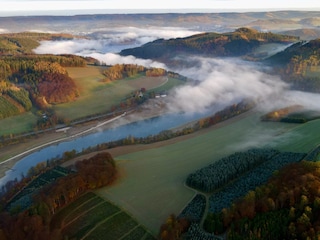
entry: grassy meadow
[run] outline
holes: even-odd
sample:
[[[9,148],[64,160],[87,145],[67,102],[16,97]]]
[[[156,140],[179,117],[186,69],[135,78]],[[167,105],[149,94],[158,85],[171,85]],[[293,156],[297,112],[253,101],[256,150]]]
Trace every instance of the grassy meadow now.
[[[89,66],[83,68],[67,68],[70,77],[74,79],[80,91],[80,96],[76,101],[54,106],[54,108],[58,115],[71,120],[84,117],[90,115],[101,113],[108,111],[112,106],[117,105],[129,94],[134,91],[143,87],[144,87],[148,90],[152,89],[156,91],[161,91],[166,90],[183,83],[182,81],[169,78],[169,80],[165,77],[146,77],[140,75],[136,77],[123,79],[107,83],[100,81],[104,79],[102,72],[105,67]]]
[[[75,101],[63,104],[54,105],[53,107],[58,115],[66,119],[73,120],[91,115],[107,112],[112,106],[117,105],[129,94],[134,91],[143,87],[147,90],[158,91],[156,92],[166,91],[178,85],[184,84],[183,81],[176,79],[164,77],[146,77],[141,75],[131,78],[123,79],[108,83],[101,82],[104,78],[102,71],[107,67],[95,66],[88,66],[83,68],[75,67],[66,68],[69,74],[75,81],[79,89],[80,97]],[[0,120],[0,135],[4,136],[12,134],[18,134],[32,131],[36,124],[38,117],[31,111],[20,115]]]
[[[18,134],[26,132],[32,131],[34,127],[36,124],[38,117],[35,115],[30,111],[29,112],[23,113],[23,114],[0,120],[0,136],[4,136],[12,134]]]
[[[99,195],[118,203],[122,207],[132,214],[140,222],[147,227],[155,234],[159,232],[159,227],[171,213],[178,214],[191,199],[195,193],[184,185],[187,175],[197,169],[205,166],[223,157],[253,146],[262,147],[280,136],[293,130],[294,131],[297,125],[275,122],[260,122],[260,114],[253,113],[248,116],[230,124],[221,123],[219,127],[207,129],[205,133],[196,135],[192,138],[182,141],[177,140],[175,144],[129,154],[116,157],[117,163],[122,175],[118,183],[110,187],[100,189],[96,191]]]
[[[320,126],[320,118],[297,126],[290,131],[282,135],[277,137],[274,141],[269,144],[271,147],[275,147],[281,151],[303,152],[307,153],[315,147],[320,143],[320,136],[319,132]]]

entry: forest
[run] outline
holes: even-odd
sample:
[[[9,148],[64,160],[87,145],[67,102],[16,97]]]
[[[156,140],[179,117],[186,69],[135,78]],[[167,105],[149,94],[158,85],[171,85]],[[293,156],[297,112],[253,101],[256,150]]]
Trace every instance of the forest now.
[[[276,34],[269,32],[260,32],[256,30],[248,28],[238,28],[234,32],[221,34],[212,32],[199,34],[184,38],[171,39],[167,40],[161,39],[146,44],[140,47],[130,49],[122,50],[120,54],[125,56],[129,55],[133,55],[140,58],[149,59],[164,59],[167,57],[173,57],[179,54],[193,54],[214,57],[233,57],[246,55],[259,46],[266,43],[286,43],[298,41],[298,38],[292,36]]]
[[[319,152],[319,146],[307,155],[302,153],[280,152],[270,149],[252,149],[245,152],[235,153],[189,175],[186,183],[199,182],[196,188],[201,191],[208,185],[205,191],[211,191],[206,204],[205,196],[200,191],[178,216],[171,215],[160,229],[159,239],[178,239],[182,236],[186,239],[222,239],[223,234],[229,239],[318,239],[320,235],[320,198],[319,191],[320,177],[319,172],[320,166],[315,157]],[[249,171],[244,167],[236,167],[240,162],[245,164],[253,152],[270,159],[257,165]],[[234,179],[230,178],[228,182],[224,181],[219,171],[223,171],[231,176],[237,168],[241,171],[237,173]],[[209,210],[202,227],[199,222],[204,216],[205,205],[209,202]],[[221,162],[225,162],[223,169],[219,168]]]
[[[19,56],[10,56],[0,57],[0,79],[2,96],[7,99],[7,103],[2,115],[3,117],[8,117],[23,112],[14,109],[19,108],[17,102],[22,106],[25,111],[29,111],[31,107],[30,103],[40,109],[44,109],[48,107],[48,104],[54,104],[66,102],[74,100],[79,94],[78,90],[73,80],[68,75],[64,67],[73,66],[82,67],[86,65],[85,59],[76,56],[26,55]],[[13,93],[12,89],[17,89],[21,90]],[[9,98],[16,100],[11,102]]]
[[[29,191],[25,190],[23,194],[20,194],[20,203],[17,198],[15,202],[22,204],[25,200],[29,201],[28,207],[18,208],[17,204],[13,207],[7,206],[7,203],[12,201],[4,196],[2,198],[2,210],[0,220],[0,238],[3,239],[19,240],[24,239],[62,239],[61,232],[57,229],[50,228],[50,223],[52,218],[59,210],[73,201],[86,192],[112,183],[116,177],[116,168],[115,163],[111,155],[107,152],[103,152],[95,155],[91,158],[76,162],[73,171],[65,170],[60,167],[46,172],[35,178],[26,188],[30,187]],[[64,173],[58,177],[56,171]],[[26,198],[25,195],[33,195],[29,198]],[[24,180],[20,183],[23,184]]]
[[[289,164],[282,169],[269,180],[268,183],[261,186],[250,192],[242,198],[236,201],[231,207],[223,209],[216,217],[214,215],[210,216],[211,220],[211,226],[215,226],[215,218],[223,223],[222,231],[227,230],[228,239],[318,239],[320,235],[320,203],[319,186],[320,182],[319,167],[319,162],[301,161],[303,162]],[[211,229],[215,231],[214,227]]]
[[[282,51],[266,59],[264,62],[272,66],[276,74],[280,74],[283,80],[287,81],[288,83],[292,84],[292,88],[297,89],[304,91],[316,92],[320,92],[320,83],[318,74],[310,74],[313,73],[317,73],[319,69],[317,69],[320,64],[320,39],[314,39],[316,40],[305,41],[301,41],[296,43]]]
[[[271,73],[279,75],[290,84],[292,89],[313,92],[320,92],[319,69],[320,54],[319,49],[320,39],[316,39],[308,41],[300,41],[298,37],[258,31],[253,29],[243,27],[235,30],[234,32],[220,34],[220,33],[211,32],[199,34],[184,38],[170,39],[168,40],[160,39],[147,43],[140,47],[122,50],[120,54],[124,56],[131,55],[141,58],[150,59],[154,59],[178,66],[184,64],[191,68],[192,64],[179,60],[174,57],[181,55],[186,55],[190,54],[207,57],[241,57],[247,60],[255,61],[259,61],[272,67]],[[259,59],[250,57],[258,47],[268,43],[280,43],[285,45],[292,44],[285,49],[270,57]]]

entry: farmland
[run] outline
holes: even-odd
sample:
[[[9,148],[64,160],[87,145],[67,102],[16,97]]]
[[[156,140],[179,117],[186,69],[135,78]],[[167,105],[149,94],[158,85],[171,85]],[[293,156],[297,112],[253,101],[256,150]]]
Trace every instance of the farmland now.
[[[319,129],[320,120],[311,121],[301,125],[276,122],[260,122],[261,113],[251,112],[242,117],[231,119],[226,123],[221,123],[211,128],[202,130],[189,137],[171,140],[172,144],[154,148],[152,144],[146,146],[149,150],[142,149],[142,151],[116,157],[117,163],[120,173],[120,179],[110,187],[94,191],[102,197],[118,204],[122,208],[134,216],[137,221],[147,227],[154,235],[158,234],[160,225],[170,213],[179,214],[188,203],[195,195],[194,191],[185,187],[184,183],[190,173],[219,159],[240,150],[255,146],[271,146],[282,151],[307,152],[320,141],[319,137],[312,134],[314,129]],[[90,207],[99,207],[102,202],[96,198],[97,201],[77,209],[83,212]],[[70,221],[74,218],[72,214],[64,218]],[[132,231],[139,234],[139,227],[135,227]],[[101,224],[101,228],[105,228],[105,224]],[[87,230],[83,230],[86,234],[90,234]],[[91,234],[89,240],[95,238]],[[89,228],[93,229],[96,223]]]
[[[12,134],[17,134],[32,131],[34,126],[35,126],[37,119],[37,118],[32,112],[28,112],[20,115],[0,120],[0,136],[2,136]]]
[[[108,112],[114,106],[119,105],[121,101],[124,101],[127,96],[134,91],[143,87],[147,90],[151,90],[157,92],[166,91],[178,85],[184,84],[184,82],[178,79],[163,77],[149,77],[138,75],[138,76],[107,83],[100,81],[105,78],[101,71],[107,67],[91,66],[85,67],[68,67],[67,69],[69,76],[73,78],[76,84],[79,89],[80,95],[75,101],[61,104],[53,105],[53,108],[57,114],[62,118],[70,121],[92,115]],[[19,134],[33,131],[38,119],[34,111],[29,111],[29,112],[8,118],[0,120],[0,136],[6,136],[12,134]]]
[[[196,133],[193,137],[183,141],[176,139],[176,143],[161,147],[151,149],[120,156],[115,158],[122,174],[122,176],[116,184],[110,187],[97,190],[100,195],[117,203],[137,218],[139,222],[145,225],[156,235],[160,225],[170,213],[178,214],[191,199],[195,195],[194,191],[186,188],[184,184],[188,174],[221,158],[231,154],[238,150],[253,146],[263,146],[268,142],[285,132],[289,131],[297,125],[291,124],[268,122],[260,122],[259,118],[260,114],[253,113],[228,125],[221,124],[215,127],[208,129],[201,133]],[[266,135],[266,129],[271,130],[272,135]]]
[[[119,238],[128,239],[154,239],[150,233],[134,219],[120,208],[91,192],[88,192],[58,212],[54,217],[51,223],[51,229],[60,228],[65,238],[76,239],[121,239]]]
[[[303,152],[309,152],[313,148],[320,143],[320,135],[315,132],[316,130],[320,128],[320,121],[319,119],[317,120],[311,121],[298,126],[282,135],[277,137],[274,142],[270,142],[268,145],[273,146],[282,151]]]
[[[166,90],[183,83],[182,81],[175,79],[163,77],[150,77],[140,76],[132,78],[128,78],[106,83],[100,81],[106,78],[102,75],[102,71],[105,67],[88,66],[84,68],[67,68],[69,74],[75,81],[80,91],[80,96],[76,101],[54,106],[54,108],[58,115],[62,116],[67,119],[72,120],[95,114],[106,112],[112,108],[112,106],[119,105],[119,103],[125,99],[127,95],[143,87],[147,90],[152,89],[155,91],[161,91]]]

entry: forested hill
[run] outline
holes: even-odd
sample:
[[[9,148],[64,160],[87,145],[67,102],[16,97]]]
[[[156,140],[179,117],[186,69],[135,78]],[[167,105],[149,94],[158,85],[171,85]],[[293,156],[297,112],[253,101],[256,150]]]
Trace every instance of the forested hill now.
[[[79,94],[77,87],[73,80],[69,77],[65,67],[84,67],[89,60],[78,56],[70,55],[40,55],[34,54],[32,50],[40,45],[39,41],[44,40],[70,39],[75,37],[69,34],[54,34],[42,33],[24,32],[22,33],[16,33],[0,34],[0,119],[6,118],[15,115],[30,111],[32,107],[40,109],[46,109],[51,104],[56,104],[63,103],[75,100]]]
[[[320,38],[315,40],[307,41],[301,41],[296,43],[282,51],[268,58],[269,59],[265,60],[271,64],[282,65],[292,64],[296,66],[292,70],[297,73],[301,71],[303,67],[311,66],[315,66],[319,65],[320,61]],[[298,64],[303,66],[299,67],[297,66]]]
[[[0,37],[0,55],[8,55],[25,54],[29,54],[33,52],[31,51],[40,45],[40,43],[39,42],[43,40],[51,40],[72,39],[77,37],[70,34],[53,34],[45,33],[27,32],[23,32],[21,33],[15,33],[1,34]]]
[[[293,88],[306,91],[316,92],[320,92],[320,39],[316,39],[309,41],[302,41],[294,44],[283,51],[276,54],[265,60],[265,62],[273,66],[276,73],[281,75],[283,79],[292,84]]]
[[[222,56],[231,57],[242,56],[250,53],[262,44],[271,43],[286,43],[298,41],[298,37],[276,34],[269,32],[260,32],[256,30],[248,28],[240,28],[233,32],[220,34],[212,32],[194,35],[189,37],[165,40],[161,39],[146,44],[140,47],[124,50],[119,54],[124,56],[131,55],[141,58],[147,59],[151,58],[154,59],[158,59],[176,56],[178,54],[190,54],[203,55],[213,57],[224,57]]]

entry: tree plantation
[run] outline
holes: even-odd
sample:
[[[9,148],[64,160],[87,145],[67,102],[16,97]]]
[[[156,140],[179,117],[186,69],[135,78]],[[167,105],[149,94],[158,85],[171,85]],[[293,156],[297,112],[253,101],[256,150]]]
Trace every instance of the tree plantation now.
[[[223,239],[221,235],[226,235],[228,239],[316,239],[320,236],[319,217],[319,206],[320,201],[319,190],[320,183],[319,176],[319,164],[317,158],[319,146],[307,155],[302,153],[282,152],[271,149],[253,149],[246,152],[235,153],[189,175],[186,182],[200,191],[210,192],[207,203],[203,195],[196,195],[176,219],[185,219],[191,224],[184,234],[181,230],[178,235],[183,236],[187,239]],[[265,160],[254,165],[250,171],[246,171],[245,164],[250,162],[252,154]],[[164,228],[160,228],[160,239],[179,239],[179,237],[165,237]],[[235,176],[224,183],[223,176]],[[205,205],[209,204],[208,211],[204,214]],[[203,227],[199,222],[205,217]],[[238,170],[236,175],[232,172]]]

